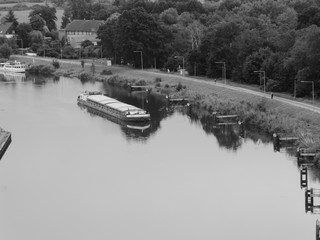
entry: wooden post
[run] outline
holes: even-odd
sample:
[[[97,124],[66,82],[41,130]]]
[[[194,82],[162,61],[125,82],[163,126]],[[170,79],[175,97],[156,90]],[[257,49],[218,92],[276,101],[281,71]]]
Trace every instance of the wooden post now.
[[[273,136],[274,151],[280,151],[280,139],[278,134],[274,133]]]
[[[318,219],[316,222],[316,240],[320,240],[320,223]]]

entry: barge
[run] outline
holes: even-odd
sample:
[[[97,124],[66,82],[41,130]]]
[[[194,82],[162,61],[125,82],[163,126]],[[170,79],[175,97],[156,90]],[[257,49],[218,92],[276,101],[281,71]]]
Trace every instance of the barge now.
[[[0,128],[0,161],[1,159],[9,146],[11,142],[11,133],[5,131]]]
[[[150,120],[150,114],[146,111],[135,106],[124,103],[112,98],[105,96],[100,92],[90,91],[85,91],[79,95],[77,99],[78,103],[103,113],[119,119],[124,121],[133,122],[141,122]]]

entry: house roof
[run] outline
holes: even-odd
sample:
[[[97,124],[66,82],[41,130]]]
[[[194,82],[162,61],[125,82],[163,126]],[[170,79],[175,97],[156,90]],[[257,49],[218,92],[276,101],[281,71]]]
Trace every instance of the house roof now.
[[[104,23],[104,21],[100,20],[74,20],[66,26],[66,31],[70,31],[87,32],[97,32],[100,25]]]
[[[7,34],[9,30],[13,24],[12,22],[6,22],[1,24],[0,25],[0,34]]]

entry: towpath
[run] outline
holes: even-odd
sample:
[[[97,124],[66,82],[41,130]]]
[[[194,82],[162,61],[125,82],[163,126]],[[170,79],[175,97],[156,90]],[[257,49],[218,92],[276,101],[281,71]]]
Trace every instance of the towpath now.
[[[130,69],[130,71],[138,73],[140,75],[147,75],[155,77],[159,76],[166,77],[174,78],[185,81],[193,82],[199,84],[205,85],[205,84],[235,91],[241,92],[247,94],[263,97],[270,98],[272,94],[249,89],[244,87],[237,86],[233,86],[228,84],[225,84],[221,82],[209,81],[205,78],[196,78],[188,76],[188,77],[175,74],[153,71],[155,70],[134,70]],[[304,110],[308,110],[315,113],[320,114],[320,107],[314,105],[301,102],[293,100],[278,96],[274,96],[273,101],[277,101],[283,104],[286,104],[304,109]],[[45,61],[50,62],[54,59],[50,58],[38,57],[22,56],[16,55],[16,57],[21,58],[25,58],[34,59],[38,62],[39,61]],[[63,60],[57,59],[61,63],[72,64],[80,66],[80,60]],[[106,66],[97,60],[95,63],[97,67],[104,67]],[[125,67],[119,66],[112,66],[112,69],[116,69],[120,70]],[[87,63],[92,61],[85,60]]]

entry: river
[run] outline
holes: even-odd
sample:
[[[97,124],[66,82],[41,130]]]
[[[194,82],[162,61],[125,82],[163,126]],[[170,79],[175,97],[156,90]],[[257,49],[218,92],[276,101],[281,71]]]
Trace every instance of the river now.
[[[305,189],[300,189],[300,171],[295,157],[285,151],[275,152],[270,138],[246,128],[243,133],[238,126],[220,127],[212,124],[210,118],[202,117],[194,111],[183,107],[169,107],[159,98],[107,87],[99,83],[82,83],[78,80],[65,78],[50,79],[19,78],[0,82],[0,126],[12,134],[12,142],[0,163],[0,239],[7,240],[103,240],[107,239],[118,240],[169,240],[220,239],[225,240],[238,239],[253,240],[288,239],[293,240],[314,239],[317,216],[305,212]],[[116,122],[88,111],[76,103],[77,94],[85,90],[101,90],[108,95],[147,109],[151,112],[152,122],[143,126],[133,126],[120,122]],[[309,168],[309,187],[320,188],[319,177],[315,169]]]

